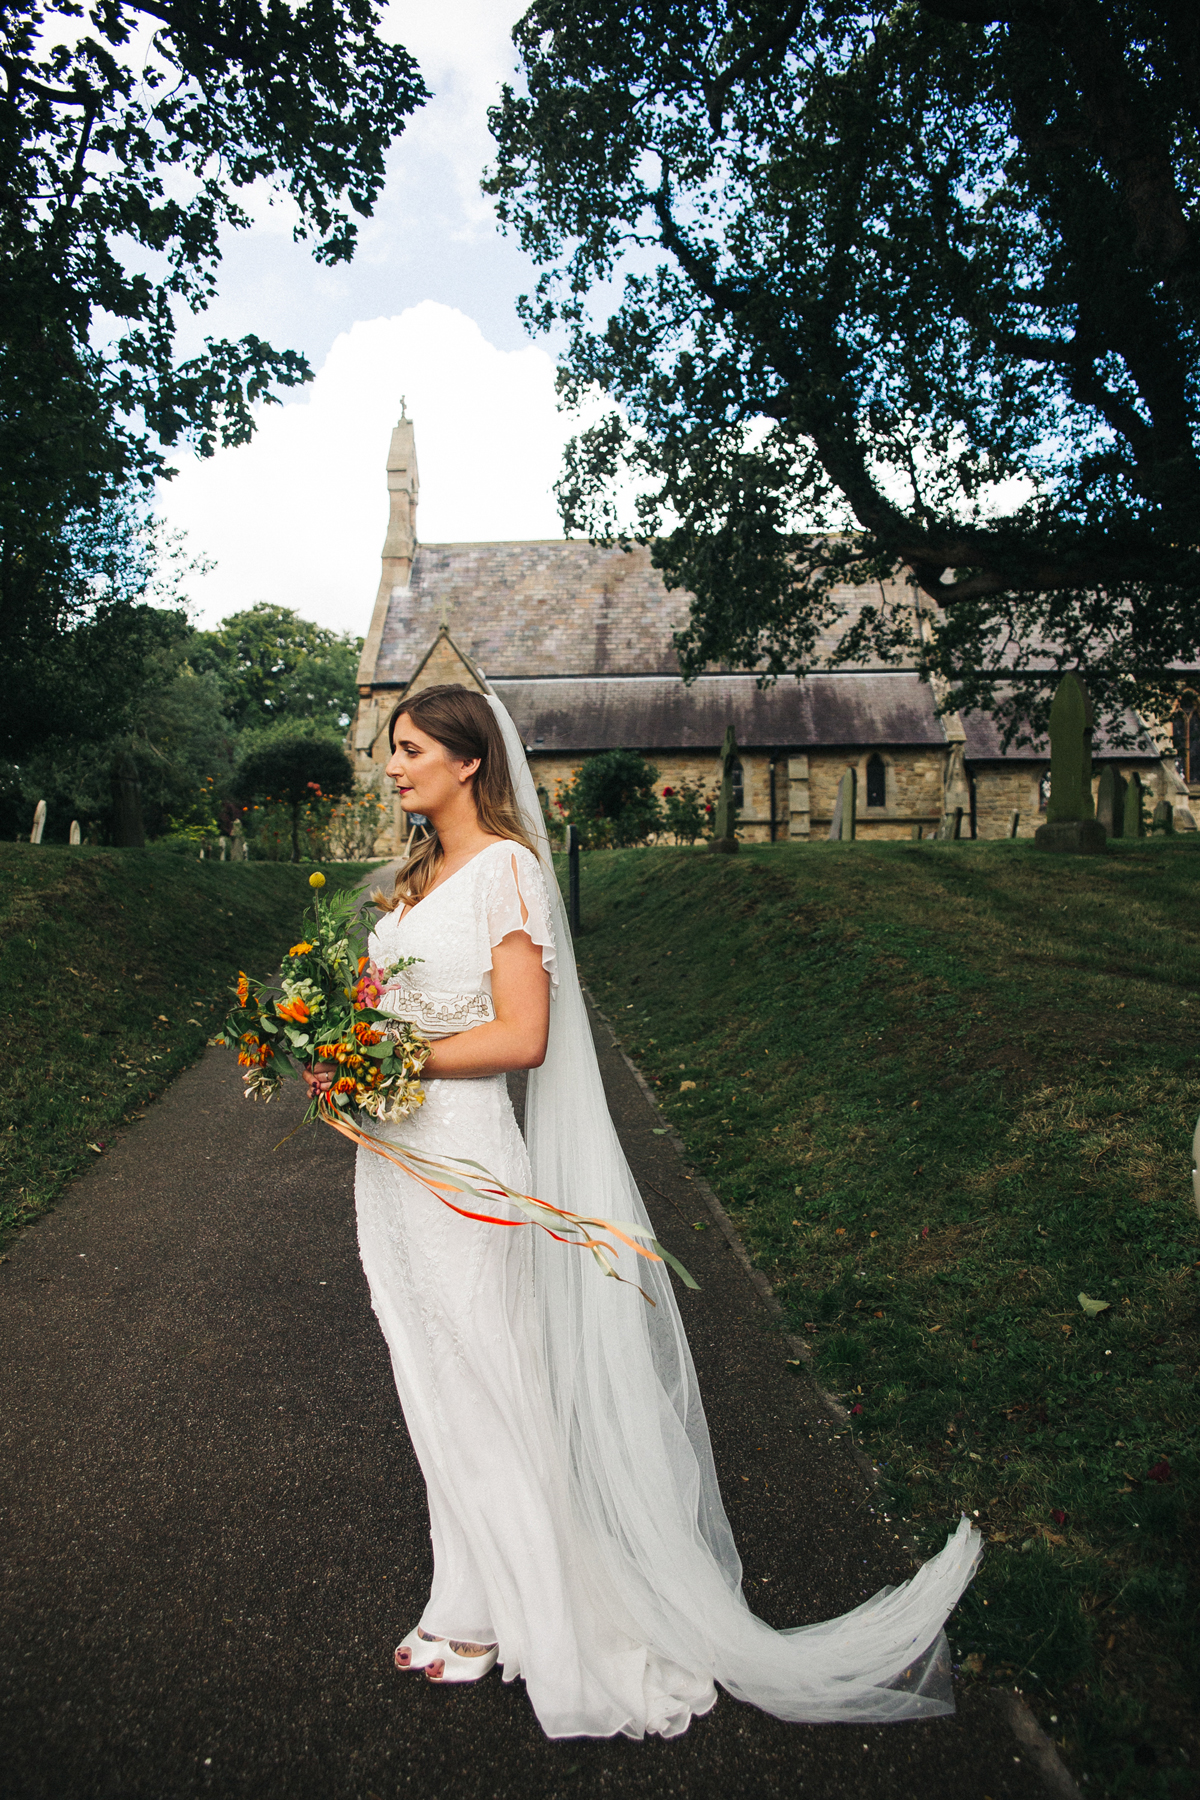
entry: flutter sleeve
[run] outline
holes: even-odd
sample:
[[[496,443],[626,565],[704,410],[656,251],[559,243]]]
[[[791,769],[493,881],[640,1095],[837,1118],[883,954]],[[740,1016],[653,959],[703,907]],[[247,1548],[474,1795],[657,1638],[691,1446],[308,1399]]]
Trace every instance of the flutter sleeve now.
[[[489,947],[493,947],[512,932],[525,931],[533,943],[541,949],[543,965],[555,986],[558,980],[557,961],[551,918],[551,907],[545,879],[538,858],[524,846],[509,843],[505,853],[496,852],[487,895],[486,906]]]

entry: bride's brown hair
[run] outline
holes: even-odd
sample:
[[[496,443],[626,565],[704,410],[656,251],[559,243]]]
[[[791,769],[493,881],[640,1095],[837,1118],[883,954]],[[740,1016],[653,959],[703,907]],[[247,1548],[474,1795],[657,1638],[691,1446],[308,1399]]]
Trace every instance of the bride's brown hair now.
[[[440,744],[450,756],[465,762],[478,758],[480,766],[470,781],[478,822],[484,831],[536,851],[536,846],[522,823],[509,775],[506,746],[497,718],[483,695],[460,684],[444,684],[427,688],[399,702],[389,719],[388,744],[394,749],[393,736],[397,721],[406,714],[417,728]],[[370,898],[386,912],[419,900],[436,878],[445,854],[435,831],[419,842],[398,872],[391,897],[376,889]]]

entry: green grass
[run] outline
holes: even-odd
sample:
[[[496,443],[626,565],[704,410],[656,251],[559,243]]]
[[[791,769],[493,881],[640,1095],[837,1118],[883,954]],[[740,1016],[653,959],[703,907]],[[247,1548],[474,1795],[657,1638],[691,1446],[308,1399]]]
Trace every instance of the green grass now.
[[[278,962],[311,899],[307,867],[261,862],[219,864],[166,853],[0,844],[0,1242],[44,1211],[61,1191],[200,1051],[225,1014],[238,969],[265,976]],[[328,865],[331,886],[360,881],[366,871],[358,865]]]
[[[581,969],[781,1298],[792,1329],[810,1341],[822,1381],[845,1398],[864,1446],[882,1466],[888,1511],[930,1551],[962,1509],[976,1516],[990,1544],[981,1574],[952,1621],[951,1641],[967,1676],[1017,1682],[1092,1794],[1167,1797],[1192,1791],[1199,1754],[1196,1626],[1200,1547],[1196,1533],[1199,1223],[1191,1201],[1190,1142],[1200,1104],[1196,1033],[1200,1017],[1200,842],[1179,839],[1117,848],[1105,858],[1050,858],[1026,844],[745,846],[735,859],[666,849],[592,854],[583,859]],[[1080,1291],[1110,1304],[1094,1319],[1079,1307]]]

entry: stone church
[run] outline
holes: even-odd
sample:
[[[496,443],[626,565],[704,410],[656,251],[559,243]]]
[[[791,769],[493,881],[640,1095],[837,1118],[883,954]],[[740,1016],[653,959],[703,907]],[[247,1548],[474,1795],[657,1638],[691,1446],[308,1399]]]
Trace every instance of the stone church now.
[[[638,749],[660,770],[659,789],[689,780],[716,787],[718,752],[730,723],[736,732],[741,768],[734,775],[741,838],[750,841],[808,840],[828,836],[840,779],[849,767],[858,770],[858,835],[863,838],[931,837],[962,809],[961,834],[987,838],[1034,835],[1046,802],[1049,751],[1004,750],[996,724],[986,715],[937,714],[935,693],[916,668],[854,665],[758,688],[753,672],[707,672],[685,687],[671,640],[689,610],[686,593],[667,591],[643,547],[626,551],[573,540],[422,544],[417,538],[418,474],[413,422],[403,416],[393,432],[386,466],[390,513],[378,591],[359,669],[359,706],[350,737],[360,781],[377,783],[389,754],[385,727],[402,694],[444,681],[491,684],[523,733],[536,783],[549,801],[589,754],[613,748]],[[1143,729],[1133,750],[1095,756],[1139,773],[1155,798],[1170,797],[1190,826],[1185,785]],[[840,595],[849,616],[878,593],[848,588]],[[379,850],[399,850],[406,827],[397,801],[391,840]]]

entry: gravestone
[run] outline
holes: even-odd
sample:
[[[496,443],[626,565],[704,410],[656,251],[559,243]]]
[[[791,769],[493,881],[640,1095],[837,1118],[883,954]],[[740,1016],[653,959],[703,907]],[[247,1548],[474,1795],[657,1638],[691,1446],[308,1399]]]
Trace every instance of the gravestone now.
[[[1157,802],[1154,808],[1151,824],[1152,835],[1174,835],[1174,813],[1171,803],[1164,799]]]
[[[231,860],[247,860],[249,855],[249,849],[240,820],[235,820],[232,827],[231,836]]]
[[[1013,810],[1011,817],[1011,824],[1009,834],[1010,839],[1016,839],[1018,836],[1018,831],[1020,819],[1020,814],[1019,810]]]
[[[733,765],[738,761],[738,750],[734,728],[730,723],[726,732],[719,758],[720,785],[714,820],[714,835],[707,848],[716,853],[735,853],[738,848],[736,834],[737,810],[733,796]]]
[[[45,800],[40,800],[36,805],[33,822],[30,834],[30,843],[41,845],[46,819],[47,808]]]
[[[1126,781],[1113,764],[1105,764],[1100,775],[1096,806],[1097,819],[1110,837],[1118,838],[1123,836]]]
[[[1123,808],[1123,836],[1128,839],[1141,838],[1145,836],[1145,826],[1143,810],[1143,787],[1139,774],[1135,771],[1130,774],[1126,784]]]
[[[829,835],[829,841],[854,841],[856,837],[857,787],[857,771],[851,768],[846,770],[839,784]]]
[[[141,848],[145,846],[145,832],[142,818],[140,781],[136,763],[131,753],[126,750],[114,763],[111,779],[113,810],[113,841],[116,846]]]
[[[72,820],[69,830],[69,845],[78,847],[81,843],[81,829],[77,820]]]
[[[1091,786],[1091,738],[1093,715],[1090,699],[1081,677],[1070,671],[1061,678],[1050,712],[1051,766],[1051,786],[1045,821],[1034,834],[1037,847],[1059,853],[1102,853],[1108,838],[1104,828],[1095,818]]]

